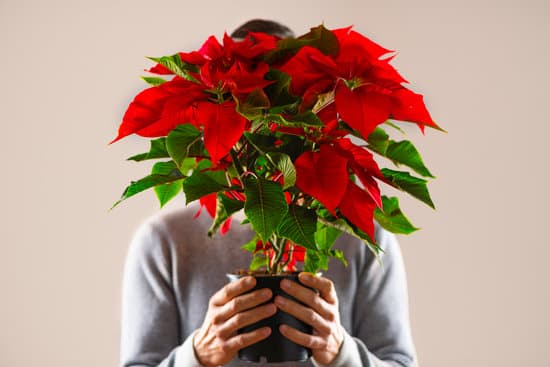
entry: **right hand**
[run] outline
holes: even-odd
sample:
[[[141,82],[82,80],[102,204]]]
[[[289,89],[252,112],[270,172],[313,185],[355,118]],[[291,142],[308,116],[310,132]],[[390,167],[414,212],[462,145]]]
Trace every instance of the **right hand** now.
[[[268,289],[261,289],[250,293],[244,294],[255,286],[256,280],[249,275],[234,282],[229,283],[210,298],[209,307],[204,322],[194,337],[193,342],[196,355],[199,361],[203,366],[207,367],[224,365],[232,360],[239,350],[266,338],[271,334],[271,330],[268,326],[247,333],[237,334],[238,329],[269,317],[276,313],[277,307],[272,303],[259,306],[272,298],[272,292]]]

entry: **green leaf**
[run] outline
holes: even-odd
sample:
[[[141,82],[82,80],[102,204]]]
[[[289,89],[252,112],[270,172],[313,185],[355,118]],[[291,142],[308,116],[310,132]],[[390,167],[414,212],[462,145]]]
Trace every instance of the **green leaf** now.
[[[315,240],[317,247],[321,250],[330,250],[334,244],[336,240],[342,233],[339,229],[329,226],[318,221],[317,224],[317,229],[315,233]]]
[[[318,251],[308,249],[305,256],[304,263],[304,271],[309,272],[315,274],[321,269],[326,270],[328,267],[328,256]]]
[[[331,220],[327,220],[319,216],[318,220],[324,225],[332,227],[340,231],[348,234],[363,241],[368,247],[371,252],[379,259],[380,254],[383,250],[368,235],[355,227],[351,225],[343,219]]]
[[[284,180],[283,191],[290,187],[294,186],[296,181],[296,170],[294,165],[290,157],[283,153],[270,152],[266,154],[268,158],[277,169],[283,173]]]
[[[218,193],[217,196],[216,213],[212,224],[208,232],[208,236],[213,236],[227,219],[236,212],[242,209],[244,205],[244,203],[240,201],[231,199],[222,193]]]
[[[182,179],[177,181],[157,186],[154,187],[155,192],[160,205],[162,207],[182,192]]]
[[[315,237],[317,218],[315,211],[293,204],[289,206],[288,210],[285,216],[284,216],[277,229],[278,235],[287,239],[299,245],[308,249],[316,249]]]
[[[245,137],[252,145],[256,150],[262,154],[264,154],[268,151],[273,148],[274,143],[277,139],[272,135],[267,135],[258,133],[254,133],[244,132]]]
[[[291,112],[295,113],[300,100],[300,98],[296,96],[292,96],[289,91],[290,83],[291,79],[289,75],[277,69],[272,69],[265,74],[265,79],[275,81],[275,82],[266,87],[265,90],[271,101],[273,106],[270,110],[271,113]]]
[[[297,136],[285,134],[281,134],[280,138],[283,142],[282,145],[275,147],[276,136],[259,133],[251,133],[245,132],[244,136],[260,154],[264,155],[268,152],[277,152],[287,154],[291,159],[295,159],[304,152],[305,147],[303,138]]]
[[[394,164],[398,165],[402,164],[412,169],[419,174],[426,177],[433,177],[433,176],[425,165],[419,153],[413,144],[409,140],[397,141],[390,140],[389,136],[382,128],[376,128],[369,136],[367,141],[370,149],[391,160]]]
[[[406,135],[406,132],[396,123],[395,123],[388,119],[388,120],[385,121],[384,124],[387,125],[400,132],[401,134]]]
[[[419,229],[411,224],[407,218],[402,212],[399,206],[399,202],[397,197],[393,197],[389,198],[385,196],[382,196],[383,210],[377,207],[373,215],[378,223],[387,230],[393,233],[405,234],[409,234]]]
[[[184,177],[179,169],[175,169],[166,174],[152,174],[145,177],[137,181],[132,181],[130,185],[125,189],[120,199],[113,205],[111,209],[113,208],[123,201],[143,191],[156,186],[180,180]]]
[[[163,138],[155,139],[150,141],[150,148],[149,152],[144,153],[132,156],[126,160],[134,161],[140,161],[152,159],[163,158],[167,158],[169,157],[168,153],[166,149],[166,138],[162,137]]]
[[[141,79],[142,79],[150,85],[155,86],[161,85],[167,81],[166,79],[159,77],[150,77],[142,76]]]
[[[178,126],[172,131],[171,131],[166,139],[166,147],[167,151],[177,165],[181,166],[184,160],[196,149],[202,150],[201,147],[202,142],[201,138],[201,134],[195,126],[191,124],[183,124]]]
[[[396,171],[385,168],[381,170],[381,171],[387,182],[394,187],[408,193],[431,207],[435,209],[435,207],[430,197],[427,187],[427,181],[410,175],[408,172]]]
[[[317,115],[309,110],[303,113],[298,114],[289,118],[285,118],[279,114],[267,114],[265,118],[266,121],[275,122],[279,124],[284,126],[297,127],[304,127],[311,126],[318,127],[323,126],[323,122],[319,119]]]
[[[194,72],[198,71],[195,65],[188,64],[184,62],[178,54],[175,54],[170,56],[154,57],[147,57],[151,60],[160,64],[172,72],[176,75],[186,79],[192,81],[196,82],[196,79],[189,74],[190,71]]]
[[[244,102],[239,104],[238,109],[239,112],[250,120],[253,120],[259,118],[263,115],[263,110],[270,108],[270,102],[269,98],[266,94],[262,89],[256,89],[248,94]]]
[[[254,255],[251,262],[249,266],[250,270],[254,271],[257,270],[261,268],[267,268],[268,264],[269,258],[263,254],[257,253],[258,254],[254,254]]]
[[[422,159],[419,153],[413,144],[409,141],[404,140],[404,141],[397,142],[391,141],[388,147],[386,152],[386,156],[398,165],[402,164],[413,169],[417,173],[425,177],[434,177],[427,168],[424,164]]]
[[[323,53],[330,56],[334,56],[338,54],[339,50],[339,44],[336,36],[322,25],[317,27],[311,28],[309,32],[297,38],[288,38],[277,41],[277,48],[269,53],[268,53],[265,59],[267,63],[272,64],[285,58],[298,51],[302,47],[308,45],[319,49]]]
[[[367,141],[369,145],[369,148],[383,156],[385,156],[387,148],[389,144],[389,135],[381,128],[377,127],[368,137]]]
[[[335,258],[341,262],[344,266],[347,266],[348,264],[346,259],[345,258],[344,253],[340,250],[334,250],[330,251],[330,256]]]
[[[155,192],[161,207],[162,207],[180,193],[182,192],[182,185],[183,177],[176,181],[171,182],[159,185],[154,187]],[[177,166],[171,161],[167,162],[158,162],[153,166],[151,174],[168,175],[174,170],[178,170]]]
[[[255,231],[256,231],[263,242],[267,242],[285,215],[288,210],[288,206],[281,185],[275,182],[267,180],[261,177],[256,177],[249,175],[244,180],[244,186],[246,198],[244,209],[246,215]]]
[[[217,178],[213,176],[218,173],[210,171],[202,172],[198,171],[194,171],[192,175],[186,178],[183,182],[183,190],[185,194],[186,198],[186,204],[198,199],[206,195],[224,190],[226,187],[217,181]]]
[[[185,175],[187,176],[190,175],[197,165],[196,159],[194,158],[185,158],[180,167],[181,172]]]
[[[339,43],[334,33],[324,27],[324,25],[320,25],[310,29],[310,32],[298,38],[301,40],[307,41],[310,46],[317,48],[324,54],[330,56],[336,56],[339,51]]]
[[[255,252],[257,243],[259,240],[258,236],[254,236],[250,241],[245,244],[241,246],[242,249],[251,253],[253,253]]]

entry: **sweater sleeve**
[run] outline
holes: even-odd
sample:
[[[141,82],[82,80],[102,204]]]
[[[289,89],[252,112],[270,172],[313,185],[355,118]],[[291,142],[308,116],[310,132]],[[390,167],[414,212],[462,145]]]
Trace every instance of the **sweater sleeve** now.
[[[362,273],[359,277],[357,295],[354,302],[354,312],[355,328],[353,336],[362,360],[362,366],[369,367],[410,367],[417,366],[416,353],[412,338],[410,327],[407,283],[404,264],[400,248],[395,236],[377,226],[377,242],[384,252],[381,255],[381,264],[378,263],[374,256],[370,257],[363,269]]]
[[[377,242],[384,251],[381,257],[381,266],[377,263],[376,259],[368,253],[363,262],[359,261],[358,285],[353,307],[354,311],[353,317],[354,327],[350,334],[345,332],[342,347],[336,359],[328,366],[313,362],[316,367],[344,367],[348,366],[377,367],[417,367],[416,354],[411,335],[408,310],[408,299],[406,277],[402,256],[395,235],[377,227]]]
[[[170,263],[170,253],[167,243],[151,224],[147,223],[141,226],[134,236],[127,255],[123,275],[120,365],[124,367],[201,367],[193,351],[192,334],[180,345],[181,337],[179,327],[180,322],[172,284],[172,277]]]

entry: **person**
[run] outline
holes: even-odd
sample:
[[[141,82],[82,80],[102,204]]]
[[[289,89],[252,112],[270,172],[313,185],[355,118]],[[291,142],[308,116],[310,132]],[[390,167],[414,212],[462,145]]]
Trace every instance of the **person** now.
[[[402,256],[395,236],[376,225],[376,240],[382,249],[381,266],[365,244],[359,240],[344,234],[336,241],[335,248],[343,250],[349,266],[331,260],[329,270],[323,275],[299,274],[300,283],[283,281],[280,287],[303,304],[279,297],[270,302],[272,295],[266,288],[249,292],[255,285],[254,277],[247,276],[229,284],[226,274],[248,266],[251,257],[239,247],[253,238],[253,233],[248,227],[235,224],[225,236],[206,236],[212,220],[204,214],[196,218],[197,206],[192,206],[160,213],[147,220],[136,232],[128,250],[123,277],[120,363],[122,367],[153,366],[157,367],[250,366],[249,362],[240,361],[236,356],[239,350],[269,336],[272,331],[265,328],[242,334],[236,332],[243,327],[272,315],[280,309],[313,326],[313,334],[303,334],[285,325],[280,326],[281,334],[296,343],[312,349],[312,358],[305,362],[286,362],[279,366],[384,367],[408,367],[418,365],[409,322],[407,284]],[[273,21],[254,20],[239,27],[231,36],[242,39],[248,30],[270,33],[283,38],[293,34],[287,27]]]

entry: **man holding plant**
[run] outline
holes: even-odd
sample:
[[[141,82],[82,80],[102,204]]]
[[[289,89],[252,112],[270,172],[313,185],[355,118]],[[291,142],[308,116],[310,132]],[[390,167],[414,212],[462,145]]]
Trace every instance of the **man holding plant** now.
[[[421,96],[400,85],[405,81],[383,56],[389,51],[349,28],[330,31],[321,26],[296,39],[286,27],[274,22],[257,20],[248,22],[220,43],[212,36],[199,51],[152,59],[158,64],[149,71],[162,76],[174,76],[169,80],[158,77],[143,78],[153,86],[139,94],[129,106],[114,142],[130,134],[159,138],[151,141],[151,151],[129,158],[136,161],[163,158],[172,160],[155,164],[150,175],[129,185],[119,202],[153,186],[162,205],[183,190],[188,203],[198,200],[215,221],[194,214],[196,207],[165,213],[149,220],[136,233],[127,258],[124,280],[121,365],[125,366],[240,366],[236,352],[267,338],[275,331],[266,327],[239,334],[239,330],[282,311],[312,326],[311,335],[282,324],[277,331],[284,337],[313,351],[310,362],[287,362],[284,366],[416,366],[416,355],[409,327],[406,277],[399,247],[392,233],[410,233],[416,230],[402,213],[396,198],[382,197],[377,183],[381,182],[408,193],[433,207],[424,180],[401,171],[380,168],[373,158],[372,151],[425,177],[432,177],[410,141],[393,141],[381,126],[400,129],[390,118],[439,129],[426,110]],[[296,300],[274,295],[267,289],[254,289],[257,280],[249,275],[227,285],[225,274],[248,266],[248,261],[236,246],[249,250],[254,255],[250,269],[265,268],[269,274],[296,270],[296,262],[305,262],[298,282],[281,280],[281,289]],[[250,226],[230,226],[232,218],[239,218]],[[359,146],[347,136],[352,135],[366,143]],[[329,258],[340,259],[328,268]],[[323,269],[323,276],[312,275]],[[219,230],[224,236],[213,236]]]

